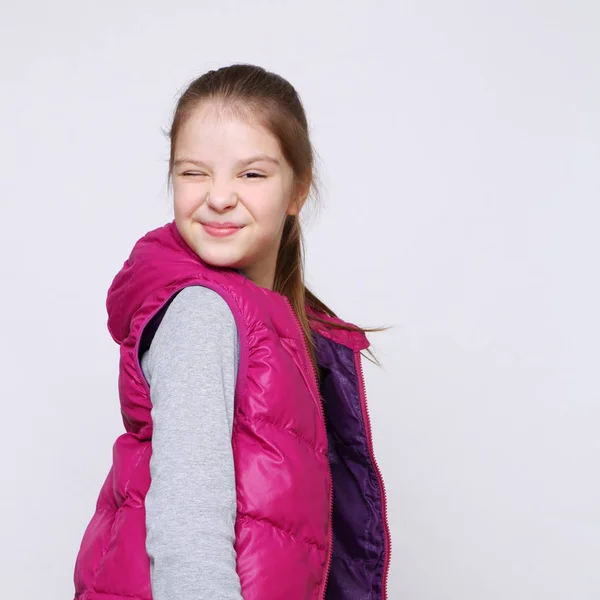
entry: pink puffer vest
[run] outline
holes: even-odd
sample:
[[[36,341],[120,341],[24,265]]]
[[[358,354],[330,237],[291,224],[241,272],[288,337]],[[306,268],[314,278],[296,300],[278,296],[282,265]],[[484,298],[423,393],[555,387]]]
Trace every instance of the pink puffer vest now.
[[[174,295],[188,285],[202,285],[217,291],[231,307],[239,331],[240,351],[232,445],[235,463],[237,500],[236,539],[237,566],[244,600],[383,600],[391,551],[383,483],[373,455],[360,353],[369,344],[365,335],[315,324],[312,331],[322,380],[317,380],[295,312],[286,297],[258,286],[238,272],[205,264],[187,245],[172,222],[140,238],[109,289],[107,301],[109,331],[120,347],[119,393],[125,432],[114,444],[112,466],[99,495],[96,510],[84,534],[75,565],[75,600],[151,600],[149,560],[145,548],[145,496],[149,487],[152,429],[150,392],[138,362],[143,348],[148,346],[163,310]],[[333,323],[344,323],[338,319],[327,318]]]

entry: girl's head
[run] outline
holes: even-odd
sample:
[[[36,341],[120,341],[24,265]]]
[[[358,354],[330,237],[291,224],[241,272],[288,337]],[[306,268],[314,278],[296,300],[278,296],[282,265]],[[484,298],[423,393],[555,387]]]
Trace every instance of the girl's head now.
[[[301,324],[313,363],[317,367],[307,307],[333,317],[337,315],[304,285],[302,236],[299,214],[310,192],[318,199],[319,192],[306,115],[299,96],[293,86],[282,77],[257,66],[246,64],[235,64],[206,73],[191,83],[179,98],[170,130],[169,182],[173,189],[176,226],[188,245],[208,264],[238,269],[259,286],[273,290],[289,299]],[[213,236],[204,224],[211,222],[220,224],[229,223],[243,227],[231,235],[221,237]],[[378,331],[383,328],[358,329],[362,331]],[[338,324],[338,328],[351,329],[355,327]],[[323,319],[314,314],[309,317],[318,321]]]
[[[298,216],[314,183],[314,162],[305,113],[297,93],[286,80],[257,66],[237,64],[206,73],[191,83],[179,99],[170,132],[171,143],[169,177],[174,197],[175,220],[179,231],[190,247],[206,262],[213,265],[238,269],[259,285],[289,295],[302,280],[301,230]],[[231,223],[238,227],[231,235],[218,236],[208,227],[210,223],[221,225]]]

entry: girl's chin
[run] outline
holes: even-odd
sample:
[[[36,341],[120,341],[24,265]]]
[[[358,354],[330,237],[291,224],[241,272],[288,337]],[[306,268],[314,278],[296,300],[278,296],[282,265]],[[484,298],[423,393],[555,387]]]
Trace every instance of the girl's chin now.
[[[205,245],[202,252],[196,251],[199,257],[205,262],[213,266],[223,268],[230,268],[237,269],[241,268],[241,262],[240,257],[232,253],[214,252],[207,251]]]

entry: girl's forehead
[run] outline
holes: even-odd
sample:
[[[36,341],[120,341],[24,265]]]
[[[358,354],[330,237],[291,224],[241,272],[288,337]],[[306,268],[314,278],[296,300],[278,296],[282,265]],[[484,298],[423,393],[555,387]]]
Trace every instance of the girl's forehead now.
[[[227,105],[221,102],[213,101],[206,101],[201,103],[191,110],[190,117],[195,121],[210,124],[217,127],[219,124],[236,123],[241,124],[251,127],[262,127],[260,120],[260,115],[253,113],[251,108],[240,105]]]
[[[199,108],[183,123],[178,136],[178,146],[217,146],[221,147],[232,146],[237,147],[260,146],[261,151],[280,154],[279,143],[276,137],[266,128],[258,122],[233,114],[215,116],[213,112],[205,112]]]

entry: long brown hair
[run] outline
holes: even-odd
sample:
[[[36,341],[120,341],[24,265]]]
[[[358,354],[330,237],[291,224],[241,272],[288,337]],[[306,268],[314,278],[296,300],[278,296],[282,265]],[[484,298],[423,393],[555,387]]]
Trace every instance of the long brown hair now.
[[[303,184],[315,200],[320,200],[320,189],[315,163],[315,154],[310,140],[307,119],[300,97],[292,85],[282,77],[255,65],[240,63],[207,72],[191,82],[180,96],[175,109],[172,124],[167,134],[170,140],[168,183],[171,187],[176,143],[180,129],[193,111],[202,101],[218,101],[226,110],[243,117],[250,117],[267,129],[278,139],[283,155],[293,170],[295,189]],[[304,242],[299,216],[287,215],[277,259],[273,290],[285,296],[290,300],[302,327],[308,346],[310,357],[318,374],[318,369],[309,321],[326,321],[316,316],[307,314],[307,306],[328,316],[337,317],[335,313],[309,290],[304,283]],[[384,331],[387,327],[355,328],[359,331],[367,332]],[[381,366],[369,347],[370,361]],[[330,327],[349,329],[353,328],[328,322]]]

